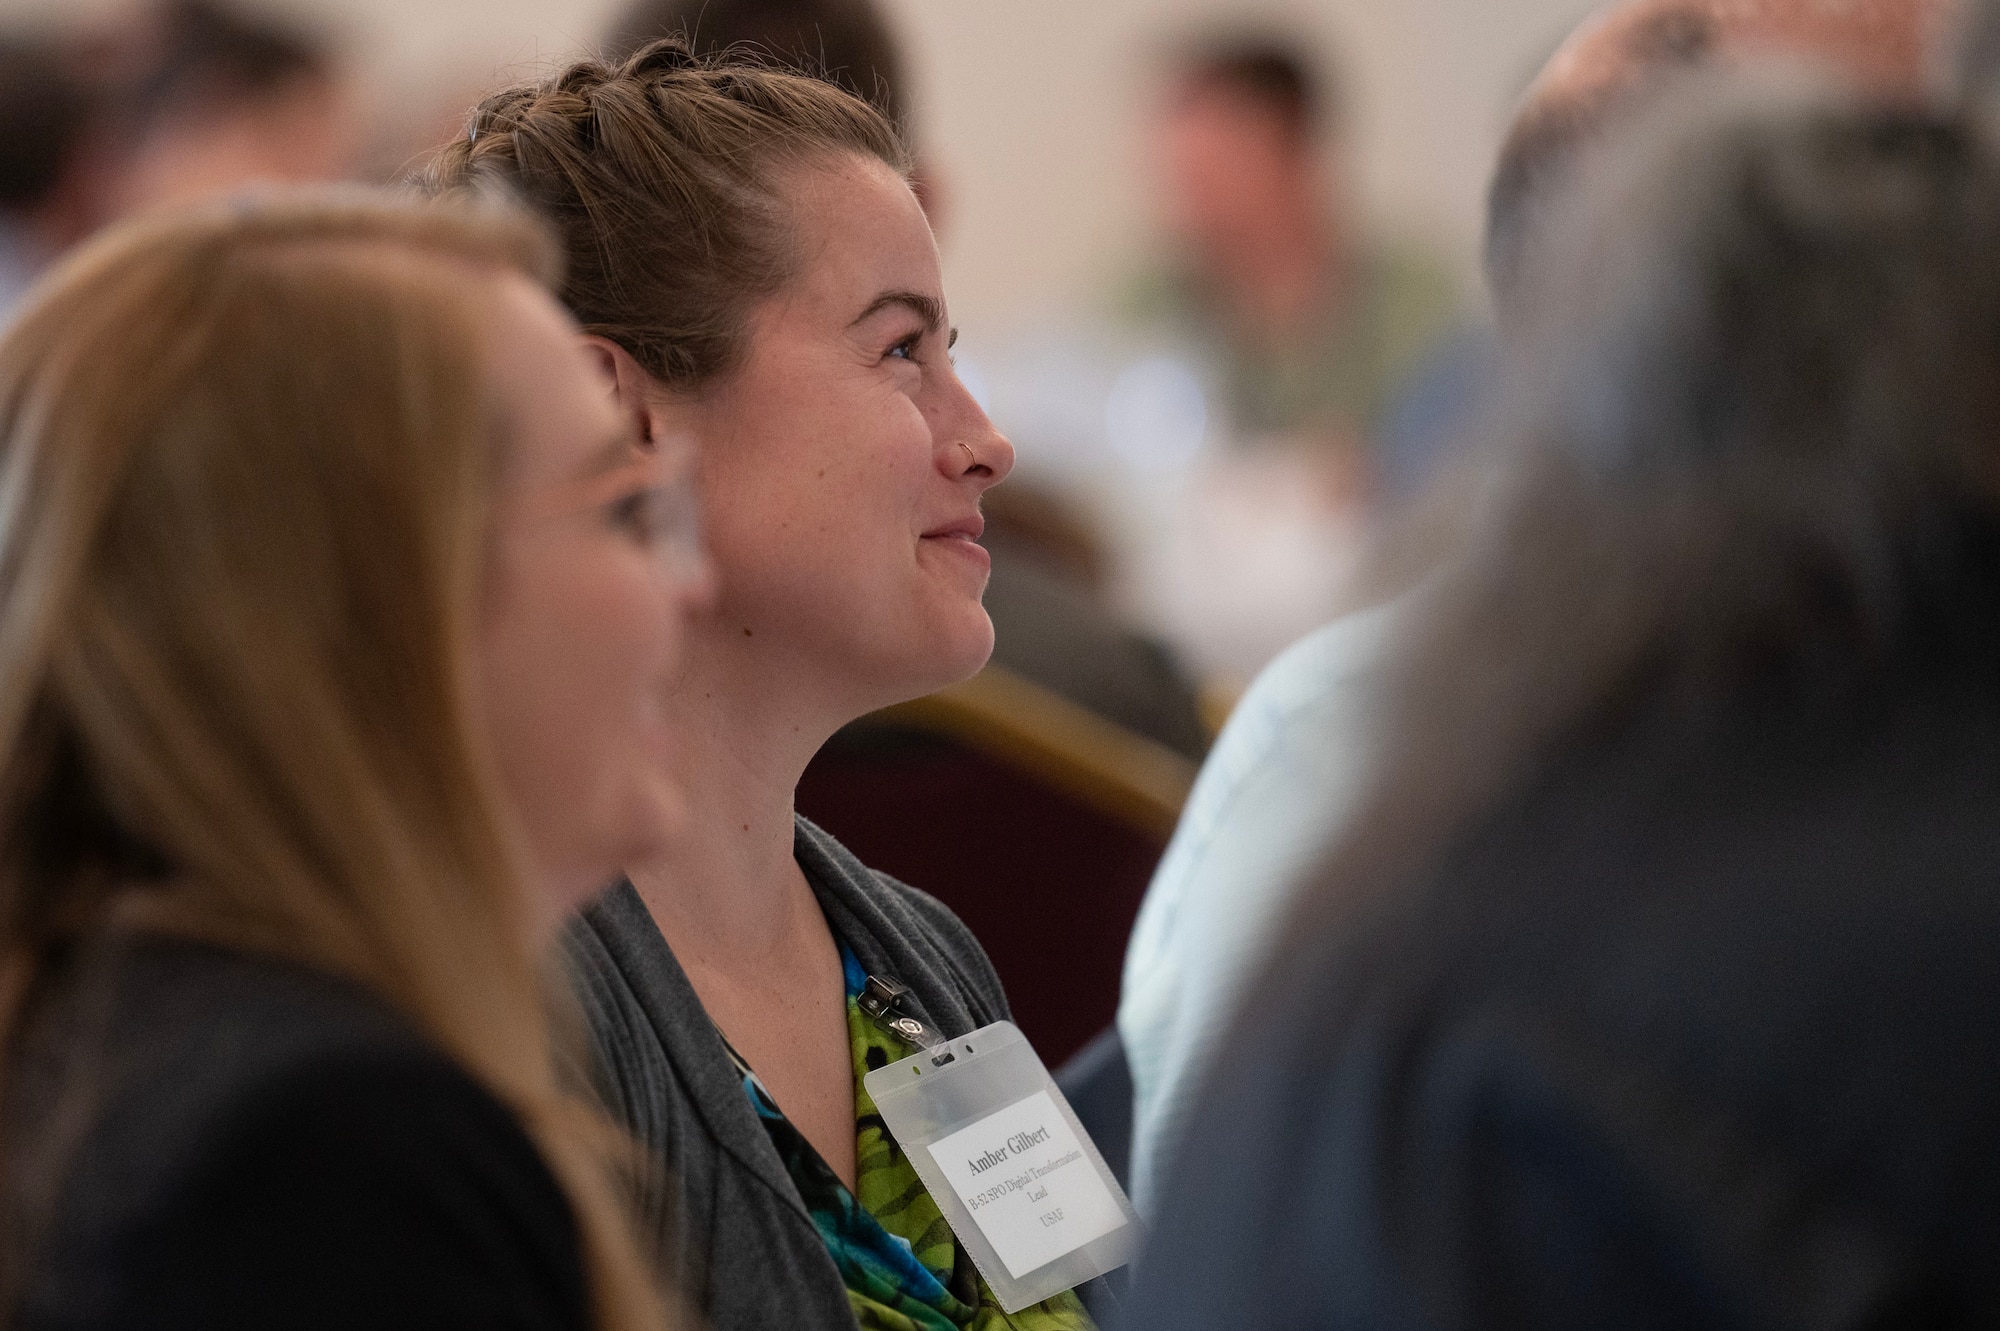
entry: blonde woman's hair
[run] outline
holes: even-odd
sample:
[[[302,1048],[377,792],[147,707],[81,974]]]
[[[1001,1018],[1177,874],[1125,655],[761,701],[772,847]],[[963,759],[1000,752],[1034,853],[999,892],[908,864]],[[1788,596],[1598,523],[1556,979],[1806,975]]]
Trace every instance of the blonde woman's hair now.
[[[487,395],[481,329],[502,274],[554,279],[554,252],[541,232],[520,217],[351,194],[285,197],[133,225],[87,247],[44,287],[0,346],[0,1004],[7,1023],[55,951],[130,918],[277,955],[354,979],[389,1002],[519,1116],[573,1204],[600,1326],[657,1326],[656,1300],[610,1186],[611,1134],[557,1089],[545,986],[529,928],[527,895],[474,717],[472,657],[502,426]]]

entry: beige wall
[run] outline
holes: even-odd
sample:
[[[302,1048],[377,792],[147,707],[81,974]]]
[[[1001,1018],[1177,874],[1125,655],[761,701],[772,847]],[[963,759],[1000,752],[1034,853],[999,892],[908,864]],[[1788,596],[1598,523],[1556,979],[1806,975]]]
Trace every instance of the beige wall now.
[[[955,316],[969,328],[1002,332],[1099,291],[1143,232],[1144,202],[1134,156],[1137,111],[1149,48],[1191,22],[1222,15],[1284,16],[1330,41],[1345,58],[1355,108],[1354,170],[1376,224],[1436,244],[1475,287],[1478,220],[1485,175],[1513,93],[1554,42],[1590,5],[1590,0],[1322,0],[1274,5],[1211,0],[887,0],[914,45],[925,142],[946,174],[953,207],[946,259]],[[620,0],[263,0],[275,7],[322,15],[346,34],[378,97],[418,114],[451,105],[490,81],[530,73],[588,42]],[[114,13],[120,0],[0,0],[0,15]]]

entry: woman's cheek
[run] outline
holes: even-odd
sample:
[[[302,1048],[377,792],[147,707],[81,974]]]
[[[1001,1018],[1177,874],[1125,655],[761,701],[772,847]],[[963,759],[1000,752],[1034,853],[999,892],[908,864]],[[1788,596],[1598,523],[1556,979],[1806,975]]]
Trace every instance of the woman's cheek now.
[[[605,622],[622,626],[617,633],[617,653],[626,662],[627,670],[654,679],[669,665],[682,631],[673,577],[654,553],[641,552],[627,558],[606,590]]]

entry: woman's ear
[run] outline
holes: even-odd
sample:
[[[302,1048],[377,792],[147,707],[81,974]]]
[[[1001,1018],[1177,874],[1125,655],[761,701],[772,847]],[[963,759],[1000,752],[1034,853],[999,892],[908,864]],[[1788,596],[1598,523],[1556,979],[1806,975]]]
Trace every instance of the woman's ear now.
[[[673,431],[668,419],[672,412],[667,390],[622,347],[603,336],[585,335],[583,339],[586,350],[603,371],[617,405],[638,420],[642,444],[655,447]]]

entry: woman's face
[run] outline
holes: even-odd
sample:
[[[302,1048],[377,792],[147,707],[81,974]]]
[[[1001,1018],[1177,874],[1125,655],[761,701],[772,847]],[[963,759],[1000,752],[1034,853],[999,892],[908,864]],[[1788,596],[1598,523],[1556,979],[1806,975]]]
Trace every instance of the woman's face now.
[[[682,821],[683,799],[668,762],[671,726],[666,701],[691,613],[709,594],[709,577],[698,547],[684,458],[643,448],[572,325],[550,298],[521,278],[508,278],[500,290],[492,324],[489,373],[507,427],[483,613],[479,671],[485,720],[504,791],[554,915],[580,904],[629,862],[656,852]]]
[[[882,163],[857,156],[792,170],[783,189],[794,222],[798,277],[753,312],[744,363],[691,405],[699,447],[705,530],[721,581],[715,628],[732,650],[796,664],[800,679],[854,713],[928,692],[976,673],[992,650],[992,626],[980,604],[991,563],[980,545],[980,496],[1010,471],[1014,454],[955,374],[936,249],[924,213],[903,181]]]

